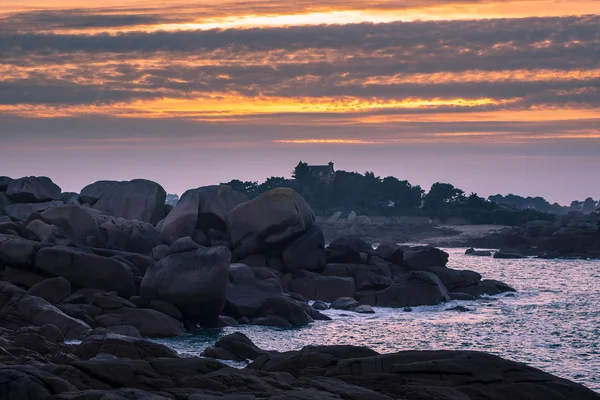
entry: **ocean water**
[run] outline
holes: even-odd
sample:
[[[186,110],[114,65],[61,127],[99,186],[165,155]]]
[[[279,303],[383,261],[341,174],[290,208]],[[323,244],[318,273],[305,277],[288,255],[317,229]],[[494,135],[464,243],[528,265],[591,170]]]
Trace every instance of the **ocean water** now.
[[[490,257],[465,256],[462,249],[445,249],[450,255],[449,267],[477,271],[488,279],[498,279],[515,287],[519,292],[515,294],[501,295],[475,301],[455,301],[437,306],[415,307],[411,313],[399,309],[375,308],[376,314],[366,315],[334,310],[325,311],[333,320],[324,322],[318,321],[308,327],[293,329],[282,329],[253,326],[230,327],[218,330],[204,330],[178,338],[160,340],[182,354],[198,355],[221,336],[237,331],[243,332],[261,348],[282,351],[299,349],[307,345],[349,344],[367,346],[379,352],[393,352],[403,350],[477,350],[496,354],[505,358],[526,363],[561,377],[576,381],[600,393],[600,261],[578,260],[543,260],[539,259],[497,260]],[[455,305],[462,305],[472,310],[468,312],[445,311]]]

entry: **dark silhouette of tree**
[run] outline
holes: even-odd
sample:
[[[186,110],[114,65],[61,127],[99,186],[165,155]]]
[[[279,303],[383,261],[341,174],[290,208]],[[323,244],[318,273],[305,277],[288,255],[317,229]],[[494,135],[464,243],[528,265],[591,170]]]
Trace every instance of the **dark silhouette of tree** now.
[[[266,181],[259,185],[258,186],[258,192],[260,193],[264,193],[271,190],[279,187],[283,187],[291,185],[289,180],[282,177],[271,177],[266,180]]]
[[[404,215],[435,216],[444,220],[451,218],[460,218],[476,223],[487,223],[507,225],[518,225],[534,220],[553,220],[554,216],[541,211],[564,212],[568,209],[557,204],[551,205],[541,197],[524,197],[511,194],[504,196],[498,194],[485,199],[472,192],[467,198],[464,191],[448,183],[434,183],[427,195],[420,186],[412,186],[407,180],[400,180],[392,176],[382,178],[369,171],[363,174],[338,170],[332,182],[324,182],[313,175],[308,164],[300,161],[292,173],[293,179],[272,176],[260,184],[256,182],[236,180],[226,183],[236,190],[252,198],[278,187],[289,187],[300,193],[310,205],[317,215],[328,215],[337,211],[347,212],[355,211],[360,215]],[[586,204],[586,209],[592,206],[593,199],[572,203],[580,209]]]
[[[467,200],[467,204],[469,208],[477,209],[478,208],[484,208],[486,205],[486,200],[480,197],[475,193],[473,191],[469,196]]]
[[[297,181],[301,183],[309,183],[311,182],[313,177],[312,176],[310,170],[307,163],[300,161],[296,167],[294,169],[292,173],[292,177]]]
[[[578,211],[582,210],[583,206],[583,202],[574,200],[576,201],[574,201],[571,202],[570,207],[572,210]]]
[[[598,203],[597,201],[590,197],[589,197],[585,199],[582,205],[582,208],[584,212],[591,212],[595,211]]]
[[[385,202],[393,207],[397,210],[417,209],[421,206],[422,197],[424,192],[420,186],[412,186],[407,180],[401,181],[394,177],[390,176],[385,178],[381,182],[381,188]]]
[[[244,194],[250,198],[252,198],[256,196],[258,189],[258,183],[250,181],[243,181],[236,179],[222,184],[226,185],[231,186],[233,190],[237,191]]]
[[[538,211],[542,211],[546,212],[551,210],[552,206],[547,200],[541,197],[524,197],[512,194],[504,196],[499,194],[488,197],[488,200],[496,203],[501,204],[507,205],[513,207],[517,209],[533,209]]]
[[[440,183],[438,182],[433,184],[429,192],[424,197],[424,208],[430,210],[435,210],[443,208],[446,204],[464,200],[464,192],[460,189],[456,188],[452,185],[447,183]]]

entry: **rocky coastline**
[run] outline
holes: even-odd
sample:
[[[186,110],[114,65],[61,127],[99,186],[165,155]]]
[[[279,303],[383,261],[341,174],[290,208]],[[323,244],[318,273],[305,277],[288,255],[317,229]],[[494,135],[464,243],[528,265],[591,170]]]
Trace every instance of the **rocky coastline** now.
[[[463,246],[500,249],[501,253],[506,253],[524,256],[532,256],[549,259],[600,259],[600,213],[596,212],[585,214],[581,212],[571,212],[557,218],[556,222],[542,221],[533,221],[523,226],[496,232],[479,238],[475,238],[464,242]]]
[[[481,353],[461,352],[406,352],[384,356],[367,349],[344,346],[309,348],[297,352],[267,353],[237,336],[217,344],[211,353],[222,359],[224,345],[230,357],[256,360],[242,371],[206,358],[183,358],[167,347],[144,339],[148,337],[173,337],[200,327],[214,328],[250,324],[287,328],[307,325],[330,318],[319,311],[330,307],[370,314],[373,306],[404,308],[515,291],[505,283],[484,279],[477,272],[447,268],[448,254],[434,247],[403,247],[381,244],[376,248],[354,235],[341,236],[325,245],[325,236],[309,206],[297,192],[280,187],[251,200],[227,186],[211,186],[188,190],[175,207],[165,206],[166,191],[154,181],[138,180],[123,182],[101,181],[89,185],[79,193],[65,193],[47,177],[0,178],[0,376],[0,398],[15,399],[236,399],[407,398],[438,399],[524,399],[534,387],[549,395],[543,398],[593,399],[599,396],[583,387],[526,366]],[[79,345],[65,344],[68,339],[83,340]]]

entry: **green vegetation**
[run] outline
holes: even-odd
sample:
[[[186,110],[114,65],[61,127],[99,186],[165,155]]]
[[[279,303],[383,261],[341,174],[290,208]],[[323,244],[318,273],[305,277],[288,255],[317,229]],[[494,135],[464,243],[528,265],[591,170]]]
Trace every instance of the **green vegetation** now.
[[[524,197],[512,194],[504,196],[499,194],[488,197],[488,200],[496,203],[506,205],[521,210],[532,209],[538,211],[547,212],[555,214],[565,214],[569,212],[574,211],[589,213],[596,211],[596,209],[600,208],[600,203],[592,198],[589,197],[583,201],[572,201],[570,206],[563,206],[557,203],[551,204],[545,199],[541,197]]]
[[[380,216],[425,216],[447,221],[454,219],[462,219],[474,224],[520,225],[535,220],[555,220],[554,213],[565,212],[563,207],[551,204],[541,197],[525,198],[511,194],[506,196],[496,195],[486,199],[479,197],[475,192],[466,197],[464,191],[448,183],[434,183],[427,193],[418,185],[414,186],[405,180],[400,180],[391,176],[382,178],[369,171],[363,174],[338,170],[331,181],[325,181],[315,174],[306,163],[300,162],[292,172],[292,180],[281,177],[270,177],[263,183],[234,180],[226,184],[252,198],[278,187],[290,187],[301,193],[317,214],[326,216],[338,211],[345,213],[355,210],[359,215]],[[597,202],[589,198],[577,206],[582,211],[597,206]]]

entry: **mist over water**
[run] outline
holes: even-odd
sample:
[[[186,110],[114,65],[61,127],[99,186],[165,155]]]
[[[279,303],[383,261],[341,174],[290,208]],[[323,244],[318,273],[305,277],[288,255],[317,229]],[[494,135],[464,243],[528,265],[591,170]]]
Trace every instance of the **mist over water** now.
[[[450,255],[449,268],[476,270],[486,279],[498,279],[515,287],[520,292],[473,301],[455,301],[437,306],[415,307],[411,313],[399,309],[375,308],[376,314],[366,315],[334,310],[324,311],[334,320],[314,323],[310,326],[297,329],[282,329],[253,326],[232,327],[219,330],[205,330],[178,338],[159,340],[181,353],[197,355],[221,336],[237,331],[243,332],[261,348],[280,351],[295,350],[308,345],[346,344],[367,346],[379,352],[393,352],[403,350],[479,350],[495,354],[512,360],[524,362],[558,376],[572,380],[600,392],[600,261],[523,259],[519,260],[497,260],[490,257],[465,256],[463,249],[445,249]],[[457,305],[468,307],[471,312],[444,311]]]

